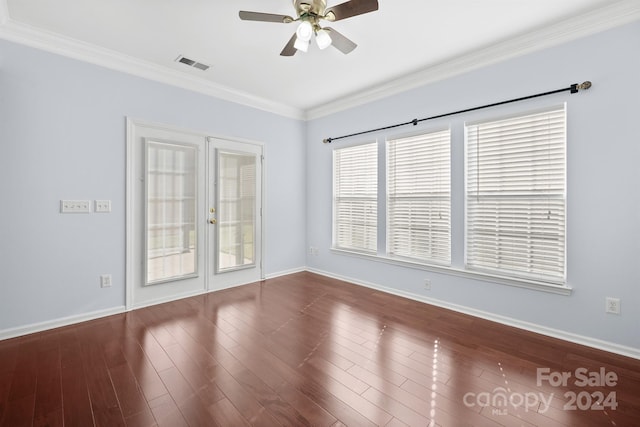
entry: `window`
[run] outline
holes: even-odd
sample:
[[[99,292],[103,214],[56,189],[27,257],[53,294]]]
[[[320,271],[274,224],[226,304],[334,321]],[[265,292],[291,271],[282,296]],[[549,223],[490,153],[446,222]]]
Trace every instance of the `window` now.
[[[424,261],[449,264],[451,259],[450,198],[450,131],[448,130],[387,141],[387,252],[390,256],[402,257]]]
[[[565,123],[565,106],[507,119],[466,125],[466,263],[468,268],[492,271],[502,275],[530,278],[547,281],[563,282],[565,277],[565,155],[566,136]]]
[[[196,195],[197,191],[197,147],[185,144],[159,142],[147,140],[146,146],[146,281],[147,285],[190,277],[197,275],[196,215],[197,209]]]
[[[371,253],[377,253],[377,194],[378,168],[377,159],[378,147],[376,142],[362,145],[337,149],[333,153],[334,193],[334,240],[333,244],[335,248],[353,250]]]
[[[219,238],[217,254],[217,272],[221,272],[255,265],[255,248],[256,196],[256,166],[257,160],[255,154],[245,154],[232,152],[218,151],[218,165],[217,204],[219,208],[218,219],[218,228]]]

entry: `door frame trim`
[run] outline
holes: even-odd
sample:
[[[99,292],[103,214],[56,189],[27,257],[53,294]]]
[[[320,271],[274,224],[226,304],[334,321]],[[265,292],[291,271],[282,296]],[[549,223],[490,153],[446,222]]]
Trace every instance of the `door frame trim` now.
[[[261,159],[262,163],[261,174],[262,183],[261,194],[262,198],[260,219],[261,225],[261,256],[257,266],[261,280],[265,278],[264,270],[265,226],[265,214],[266,178],[265,146],[263,142],[214,134],[207,132],[196,131],[166,124],[133,118],[126,116],[125,158],[125,265],[125,311],[130,311],[145,306],[158,304],[220,289],[212,289],[209,280],[209,262],[204,262],[205,289],[192,295],[184,295],[180,294],[158,300],[134,305],[134,284],[141,279],[135,277],[134,268],[135,263],[140,261],[140,254],[136,254],[134,248],[134,239],[143,230],[138,230],[136,226],[134,207],[135,203],[136,167],[135,162],[136,158],[135,151],[135,127],[148,127],[166,131],[183,133],[203,138],[205,142],[205,148],[208,154],[212,138],[259,146],[262,154]],[[205,177],[209,176],[210,166],[208,157],[205,152]],[[205,244],[204,251],[205,260],[209,259],[209,245]],[[209,183],[204,181],[205,194],[209,194]],[[205,240],[209,238],[209,228],[204,229]],[[234,285],[239,286],[245,283]]]

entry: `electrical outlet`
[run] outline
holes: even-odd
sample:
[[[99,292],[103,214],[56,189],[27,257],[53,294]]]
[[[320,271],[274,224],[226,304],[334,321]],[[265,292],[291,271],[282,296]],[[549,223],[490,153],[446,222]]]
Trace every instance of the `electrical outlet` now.
[[[607,297],[606,300],[606,311],[607,313],[616,314],[620,315],[620,299],[618,298]]]
[[[109,274],[105,274],[100,276],[100,284],[102,288],[111,287],[112,285],[112,276]]]
[[[424,289],[427,290],[431,290],[431,280],[429,279],[425,279],[424,284]]]
[[[89,200],[60,200],[60,213],[91,213],[91,207],[90,209],[91,204]]]
[[[313,246],[310,246],[309,250],[309,254],[314,256],[318,256],[318,248]]]
[[[95,212],[98,213],[107,213],[111,212],[111,201],[109,200],[95,200]]]

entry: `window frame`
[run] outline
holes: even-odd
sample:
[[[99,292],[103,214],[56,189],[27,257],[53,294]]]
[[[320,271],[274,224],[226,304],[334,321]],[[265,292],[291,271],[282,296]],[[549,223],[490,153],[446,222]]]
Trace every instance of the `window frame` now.
[[[376,140],[334,148],[332,152],[332,178],[333,182],[332,189],[332,249],[373,255],[377,254],[379,227],[378,220],[378,204],[380,199],[378,179],[379,158],[378,151],[379,142]],[[360,195],[348,197],[338,195],[338,178],[336,166],[338,153],[354,150],[369,148],[375,153],[375,165],[369,167],[374,171],[375,195]],[[341,216],[339,212],[341,199],[353,202],[360,201],[364,202],[363,210],[367,210],[366,202],[372,203],[373,219],[374,229],[373,236],[368,236],[366,231],[367,225],[367,215],[365,212],[362,225],[365,229],[362,239],[370,245],[357,246],[351,245],[345,245],[341,242],[340,235],[340,218]],[[353,241],[353,233],[351,238]]]
[[[451,126],[443,126],[405,135],[387,138],[384,145],[384,176],[386,192],[385,197],[386,220],[384,233],[386,237],[385,246],[386,256],[396,259],[427,264],[451,266],[452,258],[451,189],[452,168],[451,149]],[[429,249],[421,248],[420,237],[415,237],[423,232],[429,234],[438,233],[437,220],[428,219],[428,224],[415,231],[412,227],[414,224],[410,218],[405,219],[409,223],[405,227],[393,225],[392,208],[400,206],[402,200],[431,205],[446,205],[444,223],[446,237],[443,241],[438,239],[438,244],[444,244],[446,247],[444,256],[420,256],[420,252],[428,252],[432,255],[439,250],[434,250],[432,245]],[[398,163],[411,163],[415,158],[410,160],[398,149],[398,145],[407,144],[407,146],[419,144],[433,143],[434,147],[424,148],[419,162],[438,169],[434,174],[431,170],[425,174],[416,174],[410,177],[406,175],[409,171],[398,167]],[[399,228],[404,228],[413,238],[408,244],[414,248],[405,251],[393,249],[394,243],[392,233]],[[421,181],[422,187],[410,189],[406,184],[403,191],[392,191],[392,187],[404,171],[405,175],[400,180],[412,179]],[[442,177],[442,173],[447,174],[444,178],[444,183],[433,184],[428,182],[436,175],[438,180]],[[446,150],[443,159],[434,159],[441,150]],[[414,213],[413,206],[408,206],[412,213]],[[392,155],[392,149],[397,151]],[[443,194],[443,187],[447,187]],[[406,168],[407,164],[401,165]],[[440,164],[444,161],[445,165]]]
[[[199,277],[200,273],[198,236],[199,218],[198,194],[199,158],[198,146],[194,144],[175,141],[170,141],[158,138],[143,138],[144,146],[144,229],[143,246],[144,256],[143,265],[144,271],[143,286],[151,286]],[[163,275],[158,278],[151,278],[152,265],[156,264],[151,259],[164,259],[171,256],[181,257],[186,253],[193,253],[193,264],[192,271],[181,272],[171,275]],[[178,237],[180,245],[168,249],[164,244],[157,249],[150,242],[152,238],[151,228],[164,232],[168,229],[180,229],[182,236]],[[152,203],[156,205],[170,204],[177,205],[180,211],[177,221],[167,222],[169,208],[159,210],[151,207]],[[167,169],[165,165],[156,164],[160,150],[171,152],[172,169]],[[162,180],[168,176],[172,179],[172,186],[162,186],[154,185],[158,180]],[[177,182],[181,187],[178,195],[169,196],[165,194],[171,189],[175,191]],[[164,222],[151,222],[151,216],[161,216]],[[186,158],[189,154],[193,157],[190,170]],[[153,188],[158,188],[164,192],[157,195]],[[156,257],[149,256],[152,251],[158,252]],[[162,233],[161,240],[165,240],[166,235]],[[183,179],[175,181],[176,176]],[[160,262],[159,267],[165,270]],[[183,222],[185,216],[189,219]],[[179,152],[183,156],[176,156]],[[188,178],[194,181],[189,183]],[[189,246],[185,247],[185,241]]]
[[[464,257],[464,270],[492,276],[509,278],[515,280],[531,281],[556,286],[567,287],[567,281],[567,149],[568,142],[567,135],[567,104],[566,102],[559,104],[554,104],[539,108],[526,110],[506,115],[496,115],[464,123]],[[470,229],[469,182],[470,178],[469,173],[469,127],[485,124],[489,124],[552,112],[562,110],[563,117],[562,162],[562,190],[561,197],[556,194],[546,196],[547,200],[560,200],[562,204],[562,226],[563,232],[561,270],[561,274],[555,275],[550,274],[530,273],[513,269],[485,267],[474,265],[470,262],[470,242],[471,236]],[[520,196],[522,200],[545,199],[543,196]],[[515,200],[519,196],[512,196],[511,200]],[[503,196],[505,200],[509,199]]]

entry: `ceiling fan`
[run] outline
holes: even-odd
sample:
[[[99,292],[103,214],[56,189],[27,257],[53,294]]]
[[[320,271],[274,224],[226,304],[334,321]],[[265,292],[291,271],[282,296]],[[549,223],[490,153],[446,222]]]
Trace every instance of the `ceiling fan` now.
[[[322,20],[333,22],[378,10],[378,0],[351,0],[329,8],[326,7],[326,0],[292,0],[297,14],[297,18],[285,15],[246,11],[240,11],[239,16],[241,20],[284,23],[300,22],[296,31],[279,55],[284,56],[293,56],[298,50],[307,52],[312,37],[314,34],[319,48],[324,49],[330,45],[332,45],[345,54],[350,53],[358,45],[331,27],[321,27],[320,22]]]

